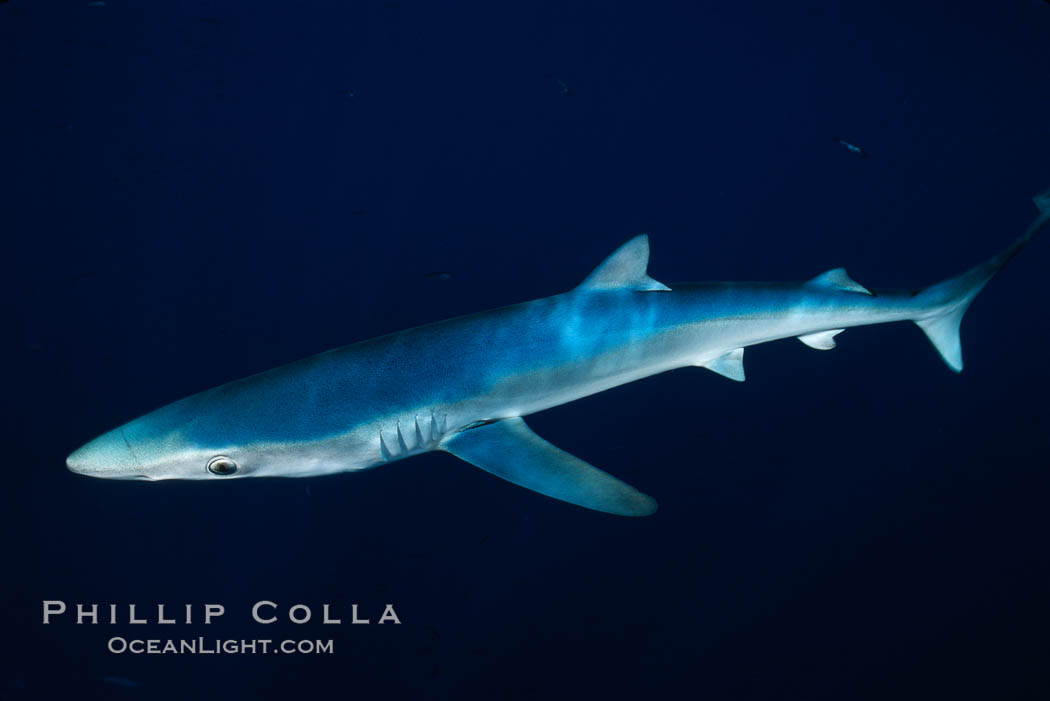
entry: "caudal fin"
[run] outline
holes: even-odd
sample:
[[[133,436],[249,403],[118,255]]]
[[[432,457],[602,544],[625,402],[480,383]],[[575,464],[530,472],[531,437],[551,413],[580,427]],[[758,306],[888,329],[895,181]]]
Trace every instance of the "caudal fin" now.
[[[994,275],[1050,221],[1050,188],[1032,199],[1040,213],[1023,235],[1005,250],[961,275],[930,286],[916,295],[916,301],[926,310],[914,322],[924,331],[948,366],[955,372],[960,372],[963,367],[959,330],[962,318],[972,301]]]

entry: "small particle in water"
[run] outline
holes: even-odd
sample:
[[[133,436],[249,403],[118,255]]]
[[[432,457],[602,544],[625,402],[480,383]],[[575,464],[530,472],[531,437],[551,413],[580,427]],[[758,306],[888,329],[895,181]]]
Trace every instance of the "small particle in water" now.
[[[448,271],[432,271],[424,273],[423,278],[438,280],[445,281],[453,279],[453,273]]]
[[[859,146],[839,137],[833,137],[833,141],[841,145],[851,152],[862,158],[868,158],[868,154],[866,150]]]
[[[549,73],[545,74],[546,78],[555,82],[563,96],[568,97],[572,96],[575,94],[572,88],[567,85],[563,80]]]
[[[312,496],[311,495],[311,491],[309,486],[306,486],[305,489],[305,495],[308,497]]]

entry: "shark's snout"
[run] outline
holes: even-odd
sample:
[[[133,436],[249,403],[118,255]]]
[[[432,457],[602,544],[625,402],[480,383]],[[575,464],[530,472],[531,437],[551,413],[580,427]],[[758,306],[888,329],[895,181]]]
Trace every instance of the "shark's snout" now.
[[[66,461],[67,467],[74,472],[94,477],[115,478],[137,478],[142,477],[140,466],[136,459],[129,443],[124,436],[122,430],[117,429],[92,440],[69,455]]]

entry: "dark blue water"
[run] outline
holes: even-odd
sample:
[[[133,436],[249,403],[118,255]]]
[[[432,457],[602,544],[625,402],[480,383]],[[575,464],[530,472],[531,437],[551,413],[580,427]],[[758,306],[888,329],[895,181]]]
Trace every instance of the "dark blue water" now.
[[[0,699],[73,698],[711,698],[1047,698],[1048,535],[1048,241],[1036,241],[976,301],[962,326],[966,372],[951,374],[913,324],[849,330],[828,354],[789,340],[748,350],[744,385],[692,368],[632,384],[529,418],[537,433],[656,497],[661,511],[646,520],[616,518],[569,506],[504,483],[447,455],[429,455],[365,473],[308,480],[157,484],[92,480],[66,471],[64,456],[91,437],[180,396],[335,346],[446,317],[567,290],[631,235],[649,231],[656,280],[801,280],[841,264],[868,287],[917,287],[956,273],[1004,246],[1032,220],[1030,197],[1050,184],[1050,6],[1035,0],[996,2],[501,3],[321,2],[258,3],[10,0],[0,4],[0,180],[5,344]],[[106,651],[111,637],[332,639],[334,654],[132,655]],[[71,612],[42,626],[42,600],[121,605],[121,624],[77,625]],[[194,624],[157,625],[156,604],[196,607]],[[276,601],[283,619],[267,627],[251,622],[252,603]],[[286,621],[289,605],[310,605],[315,619],[300,626]],[[207,627],[200,622],[206,602],[224,604],[227,614]],[[393,603],[402,624],[376,624],[385,603]],[[343,626],[317,623],[326,602]],[[152,623],[127,625],[129,602]],[[352,603],[372,625],[349,625]],[[864,159],[832,139],[837,136],[866,150]]]

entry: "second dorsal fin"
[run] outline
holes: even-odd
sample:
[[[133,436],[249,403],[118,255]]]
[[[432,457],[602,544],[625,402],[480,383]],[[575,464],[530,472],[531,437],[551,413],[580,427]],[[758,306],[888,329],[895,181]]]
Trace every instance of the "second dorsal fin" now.
[[[648,236],[642,233],[625,243],[601,263],[576,289],[585,290],[633,289],[640,291],[669,291],[668,287],[651,278],[647,273],[649,250]]]
[[[806,284],[812,286],[856,292],[871,295],[870,291],[852,279],[844,268],[836,268],[821,274],[809,280]]]

